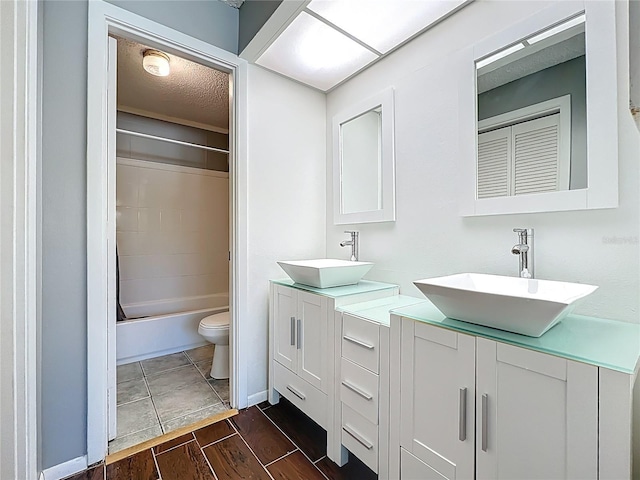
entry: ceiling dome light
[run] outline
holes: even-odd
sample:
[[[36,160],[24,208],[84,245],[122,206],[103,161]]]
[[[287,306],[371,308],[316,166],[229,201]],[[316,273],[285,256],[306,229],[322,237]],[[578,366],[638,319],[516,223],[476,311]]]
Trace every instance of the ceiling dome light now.
[[[155,76],[162,76],[160,77],[168,76],[170,72],[170,68],[169,57],[165,54],[156,50],[146,50],[143,54],[143,68],[149,73]]]

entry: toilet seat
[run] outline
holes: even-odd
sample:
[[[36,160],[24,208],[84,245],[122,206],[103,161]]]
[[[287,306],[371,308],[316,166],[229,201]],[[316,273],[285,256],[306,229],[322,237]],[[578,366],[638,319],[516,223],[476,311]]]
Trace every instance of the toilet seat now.
[[[225,329],[229,327],[229,311],[211,315],[206,317],[201,320],[199,327],[204,330],[218,330]]]

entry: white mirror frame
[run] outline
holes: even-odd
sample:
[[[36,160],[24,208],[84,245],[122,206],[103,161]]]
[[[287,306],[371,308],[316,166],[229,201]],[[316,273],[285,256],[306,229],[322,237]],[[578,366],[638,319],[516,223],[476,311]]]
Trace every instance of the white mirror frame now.
[[[344,110],[334,116],[332,125],[333,139],[333,201],[334,225],[395,221],[395,157],[394,134],[394,101],[393,88],[389,88]],[[342,198],[343,194],[341,176],[341,143],[340,126],[346,122],[374,109],[381,106],[381,136],[381,209],[376,210],[348,213],[341,213]]]
[[[475,216],[611,208],[618,208],[618,117],[615,6],[614,1],[596,2],[588,1],[558,2],[521,22],[498,33],[465,50],[462,54],[464,58],[461,68],[459,99],[460,143],[460,159],[461,183],[459,210],[461,216]],[[587,100],[587,188],[518,196],[478,199],[476,194],[477,148],[477,98],[475,62],[576,15],[586,13],[586,66]]]

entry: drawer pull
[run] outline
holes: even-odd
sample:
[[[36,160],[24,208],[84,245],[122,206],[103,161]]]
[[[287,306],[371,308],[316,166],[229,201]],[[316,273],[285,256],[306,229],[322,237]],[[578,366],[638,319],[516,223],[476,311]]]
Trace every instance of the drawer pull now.
[[[364,391],[348,382],[343,380],[341,383],[344,386],[355,393],[369,401],[372,400],[373,396]]]
[[[467,388],[460,388],[459,391],[459,441],[466,441],[466,414],[467,392]]]
[[[361,435],[357,432],[351,427],[346,424],[343,426],[343,430],[357,441],[362,445],[369,450],[373,449],[373,444],[367,440]]]
[[[488,421],[487,417],[488,413],[488,394],[483,394],[481,398],[481,445],[482,451],[487,452],[488,448]]]
[[[296,339],[295,328],[296,324],[294,315],[290,318],[290,345],[293,346],[296,344]]]
[[[343,338],[348,341],[353,343],[370,350],[374,349],[374,345],[368,344],[357,339],[344,334]]]
[[[287,390],[288,390],[300,399],[305,401],[306,397],[305,395],[289,385],[286,386]]]

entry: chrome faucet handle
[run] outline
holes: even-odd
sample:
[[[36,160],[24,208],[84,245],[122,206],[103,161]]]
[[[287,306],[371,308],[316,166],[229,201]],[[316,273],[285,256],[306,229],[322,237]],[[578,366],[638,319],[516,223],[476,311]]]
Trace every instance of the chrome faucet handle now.
[[[353,261],[358,261],[359,254],[358,235],[359,231],[344,231],[344,233],[350,234],[352,240],[348,241],[344,241],[340,243],[340,246],[345,246],[350,245],[352,248],[350,260]]]
[[[534,274],[533,249],[533,236],[534,230],[531,228],[514,228],[513,232],[518,234],[518,244],[511,248],[512,253],[519,256],[519,277],[526,278],[533,278]]]
[[[526,245],[527,239],[528,237],[532,237],[533,235],[533,229],[531,228],[513,228],[513,232],[518,234],[521,243],[525,243]]]

